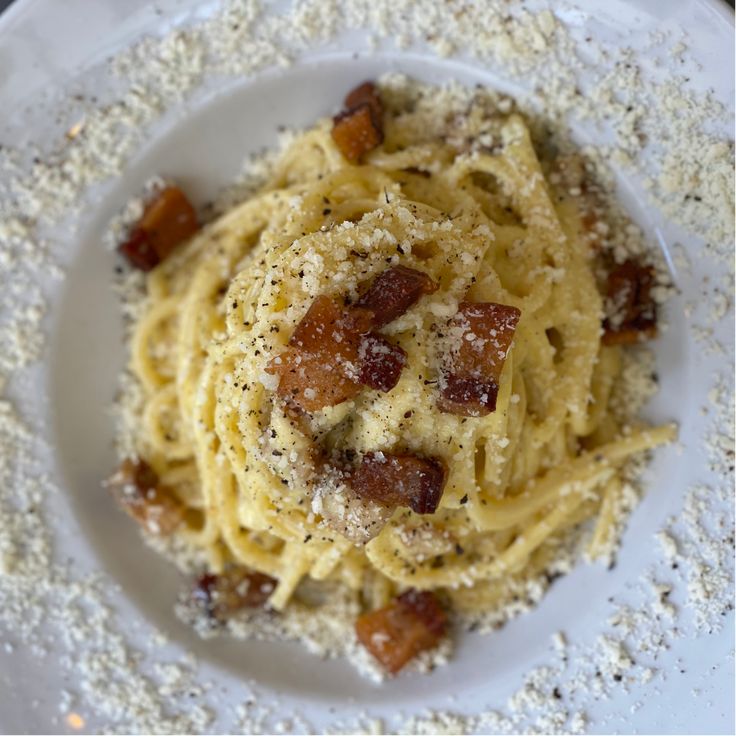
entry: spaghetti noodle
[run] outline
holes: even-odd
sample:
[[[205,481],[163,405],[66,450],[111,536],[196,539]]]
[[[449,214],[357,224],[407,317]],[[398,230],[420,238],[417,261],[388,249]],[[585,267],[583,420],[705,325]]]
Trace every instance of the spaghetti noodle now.
[[[411,100],[385,89],[384,142],[352,163],[338,149],[327,120],[295,138],[277,162],[274,175],[259,192],[205,228],[148,274],[146,306],[135,324],[131,344],[132,368],[146,395],[136,439],[138,451],[187,510],[176,533],[204,552],[214,573],[235,563],[278,580],[268,604],[283,610],[304,578],[341,584],[361,595],[366,609],[376,609],[407,588],[441,592],[458,610],[486,610],[496,605],[499,581],[543,569],[555,555],[554,537],[589,518],[596,519],[590,552],[593,557],[610,536],[623,467],[629,457],[673,439],[674,427],[638,428],[611,410],[609,399],[620,369],[620,346],[602,344],[604,301],[596,274],[598,255],[587,237],[585,200],[549,183],[550,164],[538,160],[526,123],[518,114],[502,115],[480,101],[460,121],[427,124],[430,94]],[[380,330],[382,334],[407,356],[397,383],[389,392],[365,388],[346,401],[314,411],[298,420],[278,392],[278,378],[269,369],[316,298],[325,295],[356,303],[365,284],[396,265],[426,273],[437,287]],[[319,444],[360,454],[403,450],[442,460],[448,473],[437,511],[424,515],[401,506],[383,514],[381,530],[364,544],[339,531],[316,501],[314,447]],[[481,416],[463,416],[438,409],[438,383],[442,362],[442,331],[464,301],[512,306],[521,314],[499,378],[495,409]]]

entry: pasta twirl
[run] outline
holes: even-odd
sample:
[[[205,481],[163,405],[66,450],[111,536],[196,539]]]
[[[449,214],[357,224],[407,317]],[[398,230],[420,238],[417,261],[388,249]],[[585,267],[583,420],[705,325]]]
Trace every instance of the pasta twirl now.
[[[490,610],[497,603],[500,582],[543,568],[555,551],[548,541],[588,517],[596,517],[592,554],[610,534],[623,463],[632,455],[673,439],[673,427],[630,429],[608,406],[619,371],[621,347],[602,345],[603,302],[596,279],[594,250],[583,236],[582,212],[575,200],[554,188],[536,154],[526,124],[519,114],[472,116],[470,144],[459,144],[441,131],[425,127],[419,114],[389,103],[383,144],[353,164],[336,149],[327,120],[295,138],[261,191],[209,225],[147,276],[147,302],[131,337],[132,367],[145,395],[137,448],[188,509],[181,535],[206,553],[213,572],[233,562],[278,579],[269,604],[283,610],[305,578],[343,585],[361,595],[367,609],[378,607],[406,588],[440,591],[462,609]],[[438,287],[381,330],[406,353],[405,363],[396,387],[384,392],[365,388],[348,401],[313,412],[306,430],[276,393],[278,380],[267,366],[284,351],[295,328],[318,295],[357,301],[362,287],[388,268],[399,265],[426,273]],[[439,458],[447,468],[446,486],[436,513],[420,515],[404,507],[392,511],[378,535],[360,546],[328,524],[314,495],[314,443],[363,454],[401,450]],[[447,324],[463,301],[500,303],[517,309],[521,314],[500,377],[495,409],[482,416],[460,416],[438,409],[438,379]]]

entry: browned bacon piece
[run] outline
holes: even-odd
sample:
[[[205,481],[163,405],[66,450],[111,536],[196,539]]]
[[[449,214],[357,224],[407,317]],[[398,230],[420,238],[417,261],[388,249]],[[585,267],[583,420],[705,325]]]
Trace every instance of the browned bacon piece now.
[[[367,81],[356,87],[347,94],[344,101],[344,109],[350,111],[364,104],[368,104],[374,116],[374,119],[380,123],[383,117],[383,105],[377,88],[373,82]]]
[[[218,575],[207,573],[199,577],[195,582],[191,595],[193,604],[211,619],[222,622],[243,608],[256,608],[264,605],[275,588],[277,581],[267,575],[242,568],[232,568]]]
[[[188,239],[199,229],[195,211],[188,199],[178,187],[168,186],[160,191],[146,206],[142,216],[131,232],[127,240],[119,246],[119,250],[134,267],[148,272],[166,258],[176,246]]]
[[[319,514],[327,525],[358,546],[364,545],[380,533],[394,510],[369,498],[362,498],[350,485],[351,469],[341,463],[337,465],[323,464],[321,475],[315,481],[312,510]]]
[[[364,455],[361,463],[353,472],[350,482],[353,489],[360,497],[369,499],[388,506],[407,506],[419,514],[430,514],[435,512],[439,504],[447,477],[447,469],[442,461],[435,457],[424,458],[411,454],[394,454],[379,452],[371,452]]]
[[[457,313],[450,322],[449,334],[454,346],[445,357],[439,383],[440,389],[439,407],[441,411],[464,416],[483,416],[495,410],[500,376],[521,312],[515,307],[493,303],[482,302],[476,303],[462,302]]]
[[[433,593],[411,589],[396,598],[392,603],[380,609],[359,616],[356,622],[356,633],[359,640],[390,674],[395,674],[419,653],[434,648],[447,631],[447,616]]]
[[[437,290],[438,286],[426,273],[415,269],[403,266],[396,266],[387,269],[375,277],[369,288],[361,295],[356,306],[372,310],[375,315],[373,325],[377,328],[384,326],[403,314],[425,294],[430,294]]]
[[[365,82],[348,93],[344,101],[344,110],[333,118],[332,138],[346,158],[351,161],[357,161],[364,154],[378,146],[383,140],[383,106],[376,86],[371,82]]]
[[[325,295],[317,297],[295,330],[286,350],[268,364],[266,371],[279,376],[278,395],[301,411],[312,412],[353,398],[363,385],[382,391],[389,391],[397,384],[407,357],[403,349],[369,330],[383,326],[402,314],[424,294],[434,292],[438,286],[424,273],[407,267],[391,267],[377,276],[355,306],[346,308]]]
[[[285,351],[271,361],[267,368],[268,372],[279,376],[278,395],[307,412],[316,411],[328,406],[336,405],[353,397],[360,391],[358,365],[361,336],[368,332],[371,326],[372,313],[366,310],[354,308],[345,309],[327,296],[319,296],[315,300],[295,330]]]
[[[332,138],[344,156],[351,161],[357,161],[366,153],[375,148],[383,141],[383,134],[380,124],[376,122],[370,105],[365,103],[352,110],[342,112],[333,118]]]
[[[157,475],[147,463],[141,460],[135,461],[127,458],[116,473],[108,480],[107,484],[120,506],[124,510],[150,533],[162,536],[170,535],[183,519],[184,508],[170,488],[159,483]]]
[[[403,368],[406,363],[406,353],[403,349],[376,333],[370,333],[362,337],[359,353],[359,379],[362,384],[379,391],[387,392],[394,388],[398,382]]]
[[[605,345],[634,344],[657,336],[657,323],[656,306],[650,291],[654,285],[655,273],[652,267],[642,265],[632,260],[628,260],[612,270],[608,277],[607,290],[607,297],[613,316],[604,321],[604,333],[602,341]]]
[[[139,228],[134,228],[130,233],[127,240],[119,246],[119,250],[122,255],[126,257],[130,264],[136,268],[143,271],[151,271],[161,260],[159,256],[145,232]]]

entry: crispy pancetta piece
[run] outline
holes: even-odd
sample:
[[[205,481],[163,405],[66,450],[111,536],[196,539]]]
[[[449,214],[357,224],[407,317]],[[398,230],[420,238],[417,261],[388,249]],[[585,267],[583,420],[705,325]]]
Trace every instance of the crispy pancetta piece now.
[[[441,411],[464,416],[483,416],[495,410],[500,377],[508,351],[512,343],[516,327],[521,313],[516,307],[486,302],[462,302],[448,329],[451,347],[444,357],[439,384],[440,392],[439,407]]]
[[[171,489],[159,483],[157,475],[147,463],[141,460],[126,459],[118,470],[106,483],[121,508],[126,512],[150,533],[161,536],[166,536],[172,533],[183,520],[184,508]]]
[[[366,81],[349,92],[344,99],[344,110],[352,110],[364,104],[368,104],[377,121],[382,121],[384,111],[382,101],[378,90],[375,84],[371,81]]]
[[[371,330],[385,325],[402,314],[423,295],[435,291],[437,286],[426,273],[398,265],[379,274],[353,307],[343,307],[336,301],[324,295],[317,297],[294,331],[286,350],[268,364],[266,371],[279,376],[278,395],[302,411],[311,412],[346,401],[357,395],[363,385],[382,391],[389,391],[396,385],[406,361],[406,354],[403,349]]]
[[[366,310],[354,308],[346,309],[327,296],[318,296],[296,328],[285,351],[271,361],[266,371],[279,376],[278,395],[303,410],[309,412],[335,405],[354,397],[361,389],[358,366],[361,337],[371,329],[372,313]]]
[[[312,511],[320,515],[327,526],[340,534],[357,546],[362,546],[379,534],[392,514],[394,509],[368,498],[362,498],[346,483],[334,484],[334,477],[340,472],[333,468],[326,470],[324,478],[318,482],[312,500]]]
[[[127,240],[119,246],[119,250],[135,268],[148,272],[166,258],[176,246],[190,238],[199,228],[194,208],[181,190],[174,186],[167,186],[155,195],[146,206],[143,214],[137,224],[133,227]]]
[[[373,324],[375,328],[383,327],[398,317],[402,315],[424,295],[433,293],[439,286],[425,273],[415,269],[403,266],[396,266],[387,269],[375,277],[369,288],[360,297],[356,306],[369,309],[375,314]]]
[[[436,646],[445,634],[447,629],[447,617],[434,594],[430,592],[411,589],[399,596],[387,606],[359,616],[356,622],[356,633],[359,640],[390,674],[395,674],[417,655]]]
[[[246,608],[256,608],[264,606],[277,584],[276,580],[267,575],[243,568],[232,568],[218,575],[207,573],[201,576],[196,580],[191,593],[191,600],[195,607],[206,614],[211,620],[223,622],[239,611]]]
[[[408,453],[398,454],[379,452],[369,452],[364,455],[360,464],[351,474],[350,485],[359,496],[391,507],[406,506],[419,514],[430,514],[435,512],[439,504],[447,477],[446,465],[440,459],[432,457],[427,458]]]
[[[366,153],[377,147],[383,140],[382,128],[376,123],[370,105],[364,104],[352,110],[340,113],[333,118],[332,137],[342,154],[350,161],[356,162]]]
[[[406,363],[406,353],[402,348],[376,333],[370,333],[362,337],[359,353],[359,377],[360,383],[378,391],[387,392],[394,388],[398,382],[402,371]]]
[[[611,270],[607,283],[607,308],[611,316],[605,319],[603,341],[604,345],[633,344],[655,338],[657,334],[657,322],[656,305],[650,293],[655,282],[655,270],[650,266],[644,266],[632,260],[629,260]]]
[[[348,160],[357,161],[366,153],[379,145],[383,140],[383,107],[376,86],[371,82],[366,82],[349,92],[345,99],[343,111],[333,118],[332,137],[339,149]]]

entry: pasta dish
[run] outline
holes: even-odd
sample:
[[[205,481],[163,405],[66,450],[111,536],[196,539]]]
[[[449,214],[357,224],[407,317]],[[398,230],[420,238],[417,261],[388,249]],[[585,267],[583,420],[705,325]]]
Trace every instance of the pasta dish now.
[[[448,621],[501,607],[512,581],[529,580],[551,568],[565,532],[586,526],[589,557],[603,556],[614,541],[629,457],[674,439],[673,426],[645,427],[614,401],[626,346],[655,336],[654,268],[605,250],[600,200],[579,156],[536,148],[524,116],[479,95],[461,117],[431,116],[432,91],[365,84],[348,94],[343,112],[294,137],[260,190],[202,228],[182,191],[170,184],[158,191],[120,249],[132,264],[146,272],[144,298],[130,329],[131,368],[140,392],[133,452],[109,482],[123,506],[153,536],[173,536],[200,555],[193,600],[212,621],[222,621],[250,607],[288,612],[305,586],[341,591],[356,602],[355,636],[391,674],[446,635]]]

